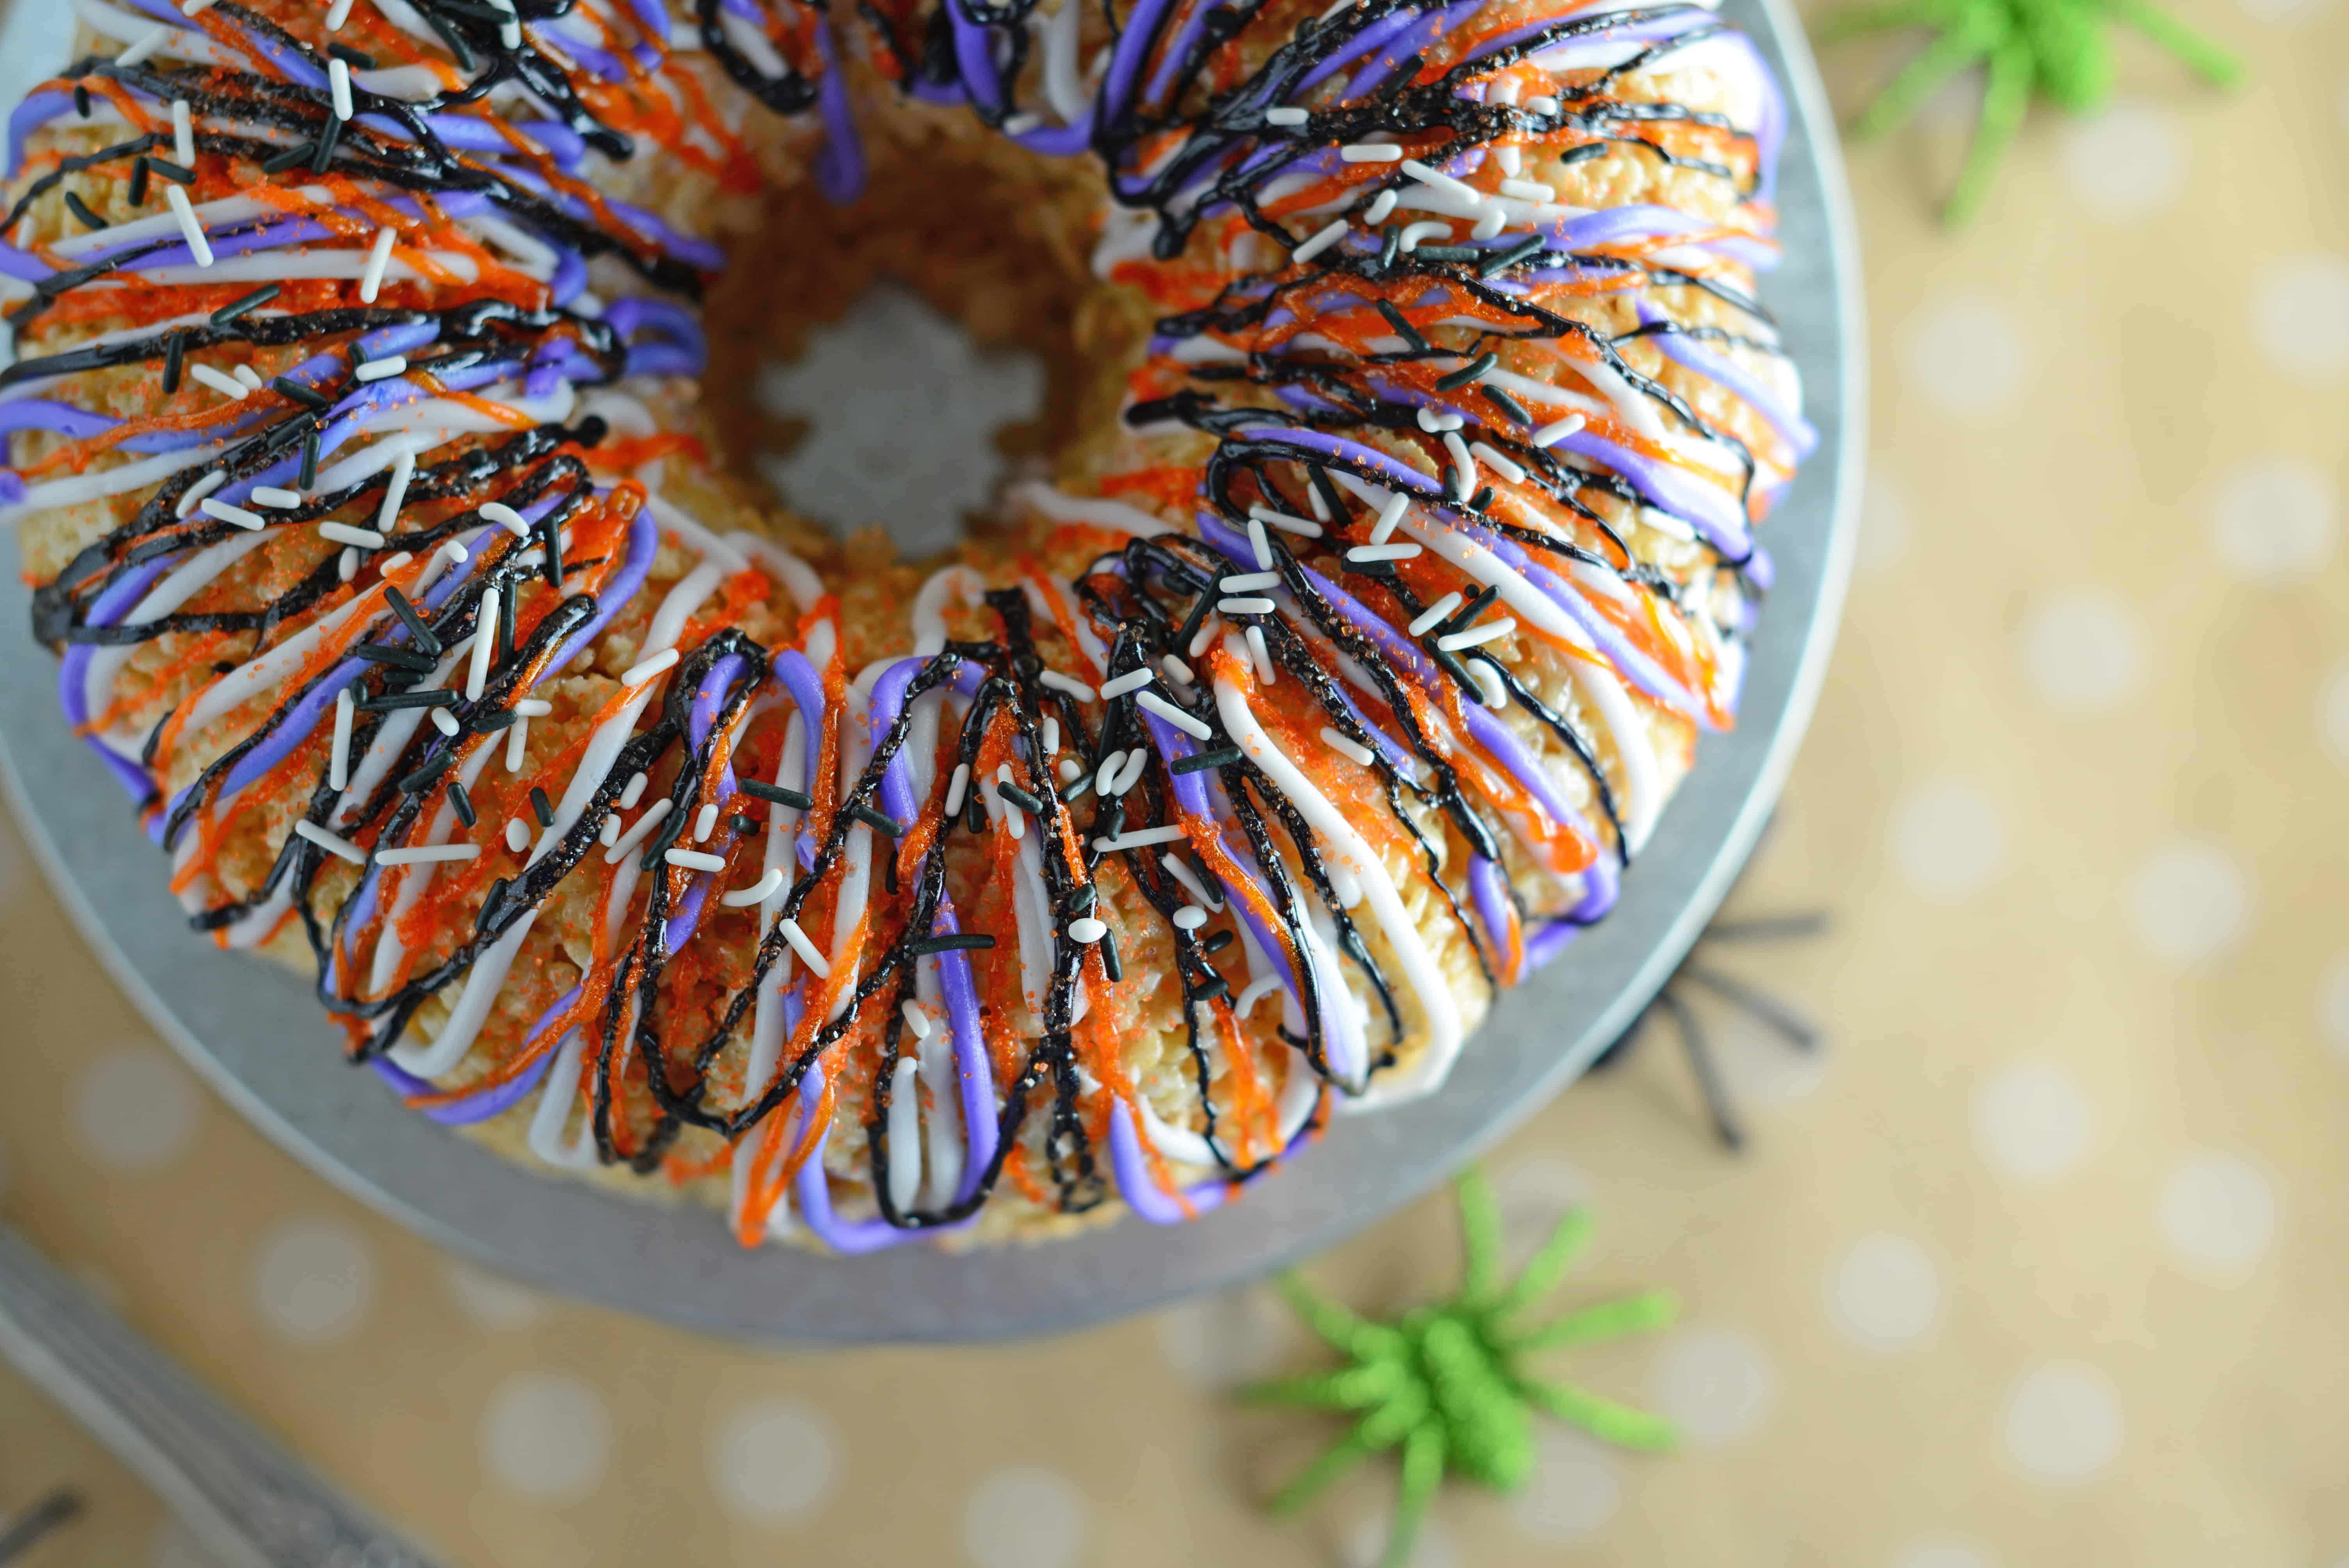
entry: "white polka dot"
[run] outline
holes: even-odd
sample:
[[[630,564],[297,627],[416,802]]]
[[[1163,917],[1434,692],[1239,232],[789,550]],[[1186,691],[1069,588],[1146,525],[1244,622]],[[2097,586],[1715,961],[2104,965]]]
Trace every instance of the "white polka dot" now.
[[[2189,1156],[2176,1162],[2162,1178],[2156,1204],[2157,1226],[2165,1243],[2185,1262],[2217,1272],[2238,1272],[2254,1265],[2270,1251],[2280,1225],[2281,1202],[2275,1181],[2264,1167],[2249,1157],[2211,1150]]]
[[[804,1403],[771,1400],[738,1410],[719,1435],[714,1464],[718,1491],[730,1508],[746,1518],[761,1522],[781,1523],[801,1520],[814,1512],[833,1491],[840,1468],[836,1437],[832,1423],[821,1411]]]
[[[1658,1411],[1678,1425],[1686,1439],[1700,1447],[1722,1447],[1749,1436],[1761,1427],[1777,1400],[1780,1376],[1761,1341],[1744,1330],[1727,1327],[1696,1327],[1676,1333],[1661,1352],[1653,1377],[1653,1398]]]
[[[2096,592],[2059,593],[2043,601],[2024,623],[2022,656],[2027,679],[2043,700],[2058,708],[2085,710],[2109,707],[2128,694],[2137,683],[2141,661],[2141,639],[2132,617],[2114,599]]]
[[[2230,853],[2209,841],[2185,840],[2162,847],[2142,861],[2130,890],[2133,924],[2142,944],[2157,957],[2179,965],[2199,964],[2217,958],[2237,944],[2251,914],[2251,894],[2247,876]]]
[[[1506,1517],[1518,1534],[1548,1547],[1583,1544],[1599,1535],[1618,1514],[1626,1485],[1625,1466],[1616,1450],[1578,1430],[1554,1425],[1544,1428],[1539,1438],[1536,1463],[1526,1485],[1508,1502]]]
[[[2095,1140],[2099,1117],[2094,1103],[2069,1067],[2051,1058],[2025,1058],[2004,1065],[1985,1084],[1975,1099],[1974,1122],[1977,1143],[1989,1164],[2002,1175],[2030,1185],[2052,1181],[2072,1171]]]
[[[1906,562],[1912,551],[1915,531],[1913,508],[1904,486],[1886,470],[1871,467],[1867,473],[1863,493],[1857,568],[1871,576],[1888,575]]]
[[[485,1327],[512,1329],[529,1326],[546,1316],[547,1302],[538,1293],[484,1269],[453,1258],[447,1261],[443,1279],[450,1295],[471,1318]]]
[[[361,1233],[338,1220],[313,1218],[285,1222],[270,1232],[255,1257],[253,1279],[254,1301],[264,1324],[280,1337],[297,1344],[321,1344],[345,1337],[357,1327],[368,1311],[375,1293],[377,1269],[371,1248]]]
[[[1079,1561],[1090,1532],[1089,1509],[1074,1485],[1059,1470],[1033,1465],[1016,1465],[996,1469],[979,1479],[966,1498],[961,1518],[961,1543],[964,1559],[975,1568],[1070,1568]]]
[[[1227,1389],[1268,1376],[1278,1365],[1290,1338],[1290,1318],[1287,1307],[1271,1290],[1257,1287],[1221,1293],[1185,1302],[1161,1311],[1157,1319],[1161,1354],[1179,1375],[1207,1390]]]
[[[1931,1336],[1940,1322],[1944,1292],[1941,1266],[1921,1243],[1900,1234],[1866,1236],[1849,1245],[1830,1265],[1825,1283],[1825,1302],[1829,1321],[1847,1341],[1865,1350],[1889,1356],[1912,1349]]]
[[[1964,294],[1945,301],[1926,312],[1911,332],[1908,364],[1912,381],[1929,401],[1948,413],[1974,416],[1990,414],[2013,402],[2027,377],[2032,354],[2023,329],[2010,311],[1986,295]]]
[[[2349,955],[2334,963],[2322,984],[2319,998],[2320,1025],[2327,1042],[2335,1053],[2349,1060]]]
[[[1336,1555],[1341,1568],[1379,1568],[1384,1562],[1391,1532],[1392,1508],[1388,1504],[1357,1510],[1344,1529]],[[1463,1554],[1441,1520],[1433,1511],[1423,1513],[1420,1529],[1402,1568],[1463,1568]]]
[[[2254,581],[2271,582],[2288,580],[2322,563],[2330,555],[2336,508],[2329,478],[2309,463],[2291,459],[2268,459],[2243,464],[2232,469],[2215,494],[2209,522],[2214,549],[2223,564]]]
[[[1931,780],[1910,790],[1897,808],[1890,824],[1890,847],[1895,865],[1912,888],[1936,900],[1955,901],[1978,891],[1991,880],[2005,861],[2009,834],[2006,811],[1983,786],[1970,779],[1953,778]]]
[[[98,1057],[82,1071],[77,1097],[78,1121],[84,1138],[101,1161],[127,1171],[149,1171],[168,1163],[183,1151],[191,1140],[198,1116],[198,1096],[187,1073],[175,1059],[155,1047],[137,1047],[111,1050]]]
[[[2109,1468],[2120,1453],[2124,1421],[2116,1398],[2106,1377],[2089,1367],[2067,1362],[2048,1362],[2025,1372],[2011,1386],[2003,1404],[2000,1424],[2001,1441],[2009,1459],[2025,1477],[2044,1486],[2065,1488],[2085,1484]]]
[[[2335,667],[2319,694],[2317,721],[2320,742],[2325,751],[2338,763],[2349,768],[2349,662]]]
[[[1987,1550],[1970,1542],[1944,1537],[1935,1537],[1910,1542],[1894,1554],[1888,1568],[1996,1568],[1996,1561]]]
[[[484,1451],[492,1470],[507,1487],[528,1497],[554,1498],[574,1496],[586,1491],[605,1470],[609,1445],[609,1421],[603,1398],[585,1381],[565,1374],[530,1374],[514,1378],[499,1390],[487,1410],[483,1430]]]
[[[2236,0],[2237,6],[2249,16],[2262,23],[2287,25],[2303,24],[2320,15],[2333,4],[2333,0]]]
[[[2099,112],[2075,120],[2067,131],[2064,165],[2073,189],[2089,206],[2111,218],[2130,219],[2147,215],[2167,205],[2178,185],[2182,143],[2168,112],[2144,100],[2121,99]]]
[[[1513,1264],[1522,1263],[1542,1243],[1568,1212],[1591,1202],[1595,1190],[1588,1174],[1574,1163],[1546,1152],[1529,1152],[1510,1157],[1491,1170],[1491,1180],[1502,1222],[1505,1249]]]
[[[2271,358],[2285,370],[2313,377],[2330,377],[2349,369],[2349,264],[2333,256],[2307,255],[2293,258],[2269,270],[2257,287],[2254,310],[2258,337]]]

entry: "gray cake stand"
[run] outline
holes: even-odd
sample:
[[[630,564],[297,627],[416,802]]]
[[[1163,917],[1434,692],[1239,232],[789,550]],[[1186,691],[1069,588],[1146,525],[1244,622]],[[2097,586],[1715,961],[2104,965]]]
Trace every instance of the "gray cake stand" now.
[[[1708,743],[1610,915],[1533,982],[1504,998],[1440,1092],[1400,1110],[1341,1119],[1321,1142],[1236,1202],[1184,1227],[1158,1229],[1130,1219],[1071,1241],[957,1256],[920,1245],[854,1259],[737,1247],[715,1216],[618,1195],[512,1165],[404,1108],[375,1074],[349,1069],[301,979],[251,958],[220,953],[185,928],[167,891],[164,861],[136,830],[120,791],[61,723],[47,658],[28,645],[27,593],[15,572],[0,573],[0,634],[36,656],[0,688],[0,773],[33,850],[91,944],[162,1035],[228,1099],[296,1157],[345,1191],[459,1252],[549,1288],[684,1326],[758,1339],[801,1344],[980,1339],[1074,1328],[1251,1279],[1332,1244],[1403,1204],[1497,1140],[1579,1074],[1653,995],[1715,910],[1773,806],[1820,686],[1853,557],[1865,406],[1860,293],[1853,230],[1831,117],[1797,24],[1783,0],[1726,0],[1786,86],[1792,115],[1779,191],[1786,259],[1764,289],[1797,360],[1822,444],[1764,531],[1779,570],[1753,652],[1739,729]],[[67,6],[19,5],[0,38],[7,101],[65,57]]]

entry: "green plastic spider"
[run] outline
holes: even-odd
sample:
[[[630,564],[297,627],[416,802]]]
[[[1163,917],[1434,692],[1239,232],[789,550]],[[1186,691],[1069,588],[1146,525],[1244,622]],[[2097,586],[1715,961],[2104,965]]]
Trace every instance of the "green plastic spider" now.
[[[1254,1401],[1355,1414],[1352,1430],[1291,1482],[1271,1504],[1280,1513],[1300,1508],[1350,1465],[1369,1455],[1400,1446],[1402,1479],[1382,1568],[1400,1568],[1407,1562],[1427,1504],[1448,1470],[1506,1492],[1521,1485],[1534,1460],[1533,1411],[1541,1410],[1625,1448],[1661,1451],[1676,1441],[1671,1423],[1533,1373],[1524,1362],[1533,1353],[1599,1341],[1661,1326],[1675,1309],[1668,1293],[1652,1291],[1582,1308],[1546,1325],[1518,1328],[1510,1320],[1556,1285],[1586,1245],[1593,1227],[1584,1209],[1568,1213],[1512,1283],[1501,1279],[1501,1221],[1489,1182],[1473,1170],[1456,1181],[1465,1257],[1461,1288],[1449,1300],[1415,1308],[1391,1323],[1366,1320],[1288,1276],[1280,1283],[1288,1302],[1317,1335],[1349,1362],[1338,1370],[1257,1385],[1246,1392]]]
[[[1980,62],[1985,64],[1987,78],[1972,145],[1943,211],[1945,222],[1961,225],[1976,211],[2035,90],[2064,109],[2080,113],[2102,106],[2111,92],[2113,71],[2106,22],[2128,23],[2218,87],[2231,87],[2242,74],[2236,59],[2143,0],[1897,0],[1835,16],[1815,30],[1822,44],[1894,27],[1924,27],[1938,35],[1868,107],[1851,127],[1855,139],[1873,139],[1909,118],[1956,72]]]

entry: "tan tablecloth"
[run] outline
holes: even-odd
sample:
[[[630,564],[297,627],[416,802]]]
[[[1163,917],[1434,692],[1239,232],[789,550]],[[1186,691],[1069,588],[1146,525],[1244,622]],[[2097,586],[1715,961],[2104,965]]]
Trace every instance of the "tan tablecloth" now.
[[[1830,939],[1722,955],[1820,1016],[1832,1043],[1816,1065],[1730,1015],[1708,1013],[1758,1134],[1743,1161],[1708,1140],[1682,1061],[1663,1042],[1543,1112],[1491,1165],[1526,1232],[1578,1194],[1599,1202],[1601,1237],[1567,1296],[1666,1283],[1687,1302],[1674,1331],[1572,1358],[1591,1386],[1679,1416],[1692,1441],[1675,1457],[1630,1460],[1558,1437],[1524,1500],[1446,1495],[1422,1562],[1784,1564],[1936,1568],[2106,1563],[2315,1568],[2349,1561],[2349,572],[2335,538],[2349,461],[2349,15],[2338,0],[2198,6],[2251,61],[2252,87],[2230,99],[2201,89],[2149,48],[2123,46],[2124,104],[2087,124],[2034,116],[1982,223],[1952,238],[1927,210],[1967,106],[1947,99],[1924,132],[1857,160],[1874,317],[1876,465],[1862,574],[1817,725],[1741,910],[1832,909]],[[1312,1356],[1260,1294],[1024,1348],[787,1357],[754,1352],[541,1298],[456,1265],[305,1173],[168,1060],[82,947],[19,851],[0,881],[0,1119],[8,1214],[277,1435],[460,1564],[973,1563],[988,1567],[1350,1561],[1377,1540],[1391,1472],[1366,1471],[1296,1524],[1268,1521],[1257,1501],[1331,1434],[1312,1418],[1234,1410],[1222,1384]],[[92,1507],[36,1560],[43,1566],[196,1563],[148,1496],[25,1386],[0,1377],[0,1504],[69,1479]],[[1355,1301],[1400,1304],[1448,1283],[1450,1215],[1430,1201],[1316,1268]],[[1888,57],[1862,46],[1830,62],[1848,108]],[[80,1107],[129,1095],[148,1109],[94,1141]]]

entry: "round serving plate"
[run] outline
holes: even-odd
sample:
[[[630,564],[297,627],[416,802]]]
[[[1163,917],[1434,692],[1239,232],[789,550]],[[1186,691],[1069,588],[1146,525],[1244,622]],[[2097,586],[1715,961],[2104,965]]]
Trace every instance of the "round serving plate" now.
[[[1439,1092],[1391,1112],[1340,1119],[1319,1142],[1237,1202],[1188,1224],[1162,1229],[1131,1218],[1071,1240],[955,1255],[920,1244],[854,1259],[736,1246],[715,1214],[637,1200],[511,1164],[411,1110],[374,1074],[347,1068],[304,980],[267,964],[221,951],[187,928],[166,888],[166,861],[136,828],[119,789],[62,721],[46,654],[30,645],[27,591],[16,572],[0,573],[0,638],[16,639],[18,677],[0,685],[0,768],[22,829],[86,937],[160,1031],[233,1103],[296,1157],[347,1191],[458,1251],[543,1286],[677,1324],[738,1336],[797,1343],[979,1339],[1073,1328],[1257,1277],[1333,1244],[1409,1201],[1509,1130],[1575,1077],[1630,1022],[1687,951],[1740,869],[1774,803],[1817,695],[1853,558],[1865,407],[1860,295],[1851,221],[1831,118],[1799,27],[1784,0],[1725,0],[1785,86],[1792,116],[1778,186],[1785,260],[1763,288],[1799,366],[1820,446],[1763,531],[1778,570],[1754,643],[1738,729],[1702,743],[1699,762],[1625,883],[1618,909],[1527,985],[1503,998]],[[71,8],[54,0],[21,0],[0,35],[0,95],[11,103],[68,53]]]

